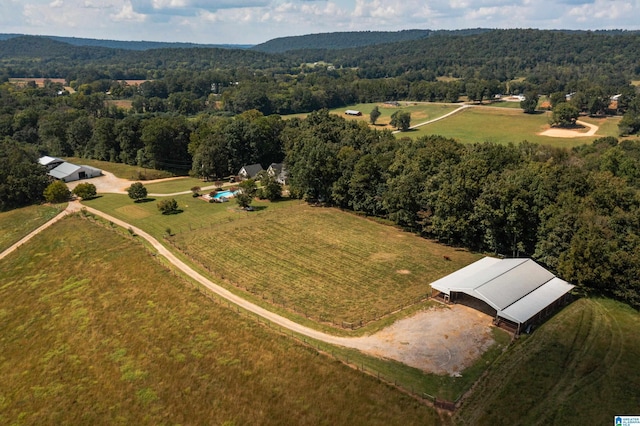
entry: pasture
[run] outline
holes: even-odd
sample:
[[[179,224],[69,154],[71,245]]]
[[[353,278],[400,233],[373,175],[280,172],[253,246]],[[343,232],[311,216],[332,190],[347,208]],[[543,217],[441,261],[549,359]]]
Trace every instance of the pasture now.
[[[31,232],[51,219],[59,213],[66,207],[66,203],[54,205],[34,205],[4,212],[0,212],[0,252],[5,250]]]
[[[637,414],[640,403],[640,377],[637,373],[640,369],[640,341],[637,337],[640,320],[638,312],[619,302],[607,299],[582,299],[571,304],[529,336],[524,336],[490,367],[486,375],[473,390],[456,416],[456,423],[473,425],[488,424],[610,424],[616,415]]]
[[[594,137],[566,138],[557,138],[538,135],[544,130],[549,128],[549,111],[537,114],[525,114],[519,109],[483,107],[473,107],[440,121],[420,127],[412,131],[396,134],[396,137],[407,137],[416,138],[427,135],[436,134],[455,139],[462,143],[491,142],[502,144],[513,143],[519,143],[525,140],[534,143],[556,147],[570,148],[592,142],[599,137],[608,136],[617,136],[617,122],[616,118],[598,119],[585,118],[584,120],[594,124],[599,123],[603,124]]]
[[[185,256],[220,283],[252,295],[262,304],[296,312],[317,322],[341,325],[372,321],[394,310],[417,302],[430,292],[429,283],[478,259],[479,255],[432,242],[390,226],[335,209],[314,207],[296,200],[271,203],[255,201],[255,212],[238,211],[234,202],[219,204],[209,204],[188,195],[175,197],[183,213],[163,217],[157,210],[156,201],[134,204],[128,197],[109,194],[84,203],[140,227],[161,240],[169,227],[174,235],[169,240]]]
[[[424,425],[448,422],[434,411],[392,387],[328,357],[320,356],[315,350],[207,298],[202,293],[168,271],[136,241],[74,215],[62,220],[36,237],[21,250],[0,261],[0,373],[3,383],[0,392],[0,424],[337,424]]]

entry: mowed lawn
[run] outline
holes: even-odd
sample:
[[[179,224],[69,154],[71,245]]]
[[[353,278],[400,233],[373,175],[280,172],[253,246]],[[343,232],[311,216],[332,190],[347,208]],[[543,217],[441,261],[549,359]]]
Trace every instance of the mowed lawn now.
[[[175,244],[197,262],[208,267],[216,277],[243,288],[266,299],[325,322],[348,323],[371,320],[398,307],[412,303],[430,293],[429,283],[479,259],[479,255],[434,243],[391,226],[381,224],[337,209],[314,207],[298,202],[281,209],[267,209],[256,214],[222,222],[213,227],[180,233],[171,238]]]
[[[54,217],[66,207],[66,203],[54,205],[34,205],[5,212],[0,212],[0,252],[8,248],[34,230]]]
[[[337,425],[341,424],[420,425],[440,423],[436,412],[378,380],[333,360],[211,300],[164,268],[138,242],[73,215],[50,227],[0,264],[0,424],[223,424],[228,425],[263,424]]]
[[[581,299],[570,305],[529,336],[525,336],[507,350],[501,359],[493,365],[472,392],[457,415],[456,423],[474,425],[513,424],[568,424],[583,425],[612,424],[615,415],[637,415],[640,404],[640,339],[636,338],[640,325],[640,313],[621,303],[607,299]]]
[[[584,120],[594,124],[602,125],[596,136],[590,137],[568,138],[557,138],[538,135],[539,133],[549,128],[550,113],[530,114],[524,114],[521,110],[505,108],[476,107],[467,109],[447,118],[411,131],[396,134],[397,138],[406,137],[415,138],[432,134],[436,134],[455,139],[462,143],[491,142],[502,144],[517,143],[524,141],[557,147],[571,148],[576,146],[590,143],[599,137],[606,136],[617,136],[617,119],[593,120],[588,118]]]

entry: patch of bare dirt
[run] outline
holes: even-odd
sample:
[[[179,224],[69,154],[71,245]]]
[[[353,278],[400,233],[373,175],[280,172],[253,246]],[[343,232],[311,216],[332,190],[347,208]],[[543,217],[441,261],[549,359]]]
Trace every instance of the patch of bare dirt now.
[[[437,374],[455,375],[473,364],[495,341],[492,335],[492,317],[469,307],[462,305],[451,305],[428,309],[401,320],[373,335],[349,339],[349,345],[369,354],[398,361],[419,369]]]
[[[562,138],[570,138],[585,137],[594,136],[599,129],[599,127],[595,125],[582,121],[577,121],[576,123],[584,127],[590,128],[587,132],[583,132],[571,129],[554,128],[550,128],[538,134],[544,136]]]

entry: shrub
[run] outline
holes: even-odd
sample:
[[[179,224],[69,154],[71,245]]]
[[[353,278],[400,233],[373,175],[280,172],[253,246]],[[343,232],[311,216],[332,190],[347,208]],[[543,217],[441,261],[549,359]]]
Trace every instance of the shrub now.
[[[159,210],[164,214],[171,214],[177,212],[178,208],[178,204],[176,200],[172,198],[170,199],[166,199],[162,200],[157,204],[158,210]]]
[[[71,193],[65,183],[59,180],[56,180],[47,186],[43,194],[47,202],[54,203],[60,203],[68,201]]]
[[[81,183],[74,188],[72,192],[77,196],[85,200],[91,199],[91,198],[95,197],[97,193],[95,185],[90,183]]]

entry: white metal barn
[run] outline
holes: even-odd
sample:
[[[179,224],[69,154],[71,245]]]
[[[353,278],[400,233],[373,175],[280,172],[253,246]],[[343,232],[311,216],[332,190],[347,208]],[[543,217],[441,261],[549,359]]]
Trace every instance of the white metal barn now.
[[[486,257],[430,284],[432,289],[441,293],[446,302],[453,302],[469,296],[485,303],[495,315],[495,323],[505,321],[516,329],[516,335],[525,327],[547,316],[559,304],[564,302],[567,294],[575,287],[557,277],[534,261],[526,258],[504,259]]]
[[[49,175],[64,182],[68,182],[95,177],[102,175],[102,171],[99,169],[84,165],[79,166],[68,162],[64,162],[48,172]]]

